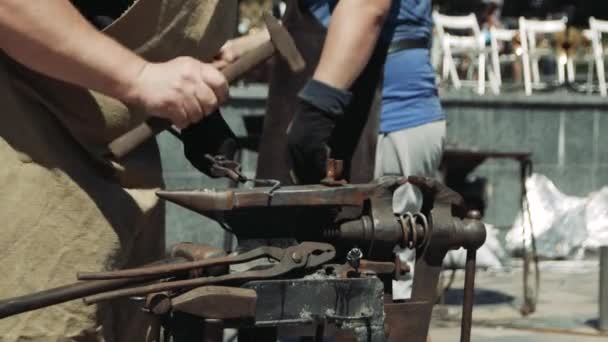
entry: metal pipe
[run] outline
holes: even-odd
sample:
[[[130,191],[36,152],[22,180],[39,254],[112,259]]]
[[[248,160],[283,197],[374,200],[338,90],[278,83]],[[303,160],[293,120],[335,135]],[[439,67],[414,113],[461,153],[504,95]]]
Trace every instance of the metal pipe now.
[[[79,299],[99,293],[116,290],[129,285],[145,283],[153,279],[146,277],[132,277],[134,278],[87,281],[83,281],[18,297],[0,300],[0,319],[19,314],[74,300]],[[151,266],[183,262],[186,260],[177,256],[177,258],[169,258],[151,263],[145,266]]]
[[[474,288],[476,265],[476,249],[468,249],[467,254],[465,268],[465,273],[464,294],[462,311],[461,330],[461,342],[470,342],[471,336],[472,317],[472,313],[474,302]]]
[[[115,290],[129,284],[138,283],[142,282],[142,278],[133,278],[131,279],[120,279],[82,282],[43,291],[36,293],[8,299],[0,301],[0,319],[26,312],[58,304],[92,295],[98,293]]]
[[[600,269],[599,292],[599,313],[598,326],[600,330],[604,332],[608,332],[608,246],[600,246],[600,261],[599,265]]]

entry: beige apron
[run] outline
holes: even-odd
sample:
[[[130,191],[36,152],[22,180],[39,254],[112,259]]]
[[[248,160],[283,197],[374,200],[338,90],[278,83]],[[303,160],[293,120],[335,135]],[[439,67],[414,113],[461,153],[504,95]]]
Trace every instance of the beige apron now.
[[[162,185],[159,152],[153,141],[139,149],[122,165],[114,165],[121,174],[120,183],[104,175],[107,170],[92,155],[109,141],[141,121],[119,102],[90,91],[45,78],[18,67],[6,58],[0,58],[0,294],[1,298],[17,296],[74,282],[76,271],[96,270],[137,265],[161,257],[164,251],[164,212],[153,192]],[[237,0],[139,0],[117,21],[105,30],[108,34],[151,61],[163,61],[179,55],[191,55],[208,61],[232,33],[236,24]],[[79,301],[69,303],[0,320],[0,341],[127,341],[131,342],[146,341],[151,329],[150,320],[132,303],[126,301],[98,307],[87,307]]]

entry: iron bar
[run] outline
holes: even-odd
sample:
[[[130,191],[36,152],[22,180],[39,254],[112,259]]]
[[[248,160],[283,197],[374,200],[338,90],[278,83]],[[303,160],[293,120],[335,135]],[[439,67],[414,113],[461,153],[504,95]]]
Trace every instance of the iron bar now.
[[[472,317],[472,313],[474,302],[474,288],[476,265],[476,249],[468,249],[467,254],[465,268],[465,275],[464,292],[461,327],[461,342],[470,342],[471,336]]]

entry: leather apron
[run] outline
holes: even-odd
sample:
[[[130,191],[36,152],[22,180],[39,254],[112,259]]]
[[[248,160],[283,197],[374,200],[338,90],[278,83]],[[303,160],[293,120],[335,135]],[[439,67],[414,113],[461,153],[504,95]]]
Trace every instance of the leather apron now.
[[[287,131],[297,107],[297,94],[312,76],[320,58],[327,30],[298,0],[287,1],[287,7],[283,20],[285,26],[294,38],[296,45],[307,63],[307,67],[302,73],[294,74],[286,63],[276,57],[270,80],[268,103],[260,145],[256,177],[280,180],[284,184],[294,184],[290,174],[290,166],[287,145]],[[373,177],[375,154],[381,99],[381,82],[387,47],[379,44],[366,68],[351,89],[353,96],[353,101],[347,108],[343,119],[338,122],[330,143],[333,158],[344,160],[344,176],[350,183],[362,183],[371,181]]]
[[[0,250],[0,298],[13,297],[72,283],[78,271],[89,271],[136,266],[164,256],[164,211],[154,192],[163,185],[158,147],[153,140],[133,153],[123,165],[112,164],[121,176],[119,180],[104,177],[101,167],[91,153],[140,122],[122,103],[98,93],[50,79],[20,67],[6,56],[0,56],[0,106],[3,120],[0,126]],[[106,33],[149,60],[164,61],[182,54],[209,60],[232,34],[236,26],[237,0],[137,0],[119,19],[106,29]],[[154,341],[154,322],[140,310],[139,304],[126,300],[88,307],[78,300],[0,320],[0,342],[29,341],[33,342],[80,341]]]

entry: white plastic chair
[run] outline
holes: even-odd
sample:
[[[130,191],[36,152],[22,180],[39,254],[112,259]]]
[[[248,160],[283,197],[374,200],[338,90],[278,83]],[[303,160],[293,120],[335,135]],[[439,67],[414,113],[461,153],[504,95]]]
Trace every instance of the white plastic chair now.
[[[474,14],[470,14],[466,16],[453,16],[443,15],[434,10],[433,18],[437,31],[438,38],[440,42],[443,58],[443,78],[446,79],[450,78],[455,88],[458,89],[463,85],[458,75],[454,59],[454,55],[472,56],[472,58],[477,60],[478,74],[478,78],[476,82],[478,95],[484,94],[486,85],[486,58],[490,51],[485,45],[485,41],[481,35],[479,25]],[[490,85],[494,93],[498,94],[498,84],[493,74],[490,70],[488,77],[490,81]],[[446,32],[447,30],[470,31],[470,35],[456,35]]]
[[[554,49],[545,49],[537,47],[537,35],[558,33],[566,30],[567,19],[566,17],[556,20],[534,20],[521,17],[519,19],[519,26],[521,41],[525,91],[526,95],[531,95],[533,83],[540,84],[539,60],[541,56],[555,55]],[[561,57],[556,59],[558,75],[558,80],[561,84],[565,82],[565,69],[568,68],[568,76],[570,81],[574,81],[574,65],[570,59]]]
[[[492,68],[496,76],[497,82],[499,86],[502,85],[501,67],[501,63],[513,63],[517,60],[517,55],[515,52],[510,54],[501,54],[499,42],[512,42],[518,32],[517,30],[503,29],[502,28],[490,27],[490,43],[492,62],[493,66]]]
[[[598,80],[600,93],[602,97],[606,97],[607,93],[605,72],[604,59],[604,49],[601,38],[603,33],[608,33],[608,21],[595,19],[594,17],[590,17],[589,22],[590,30],[583,32],[587,38],[591,40],[592,45],[593,57]]]

